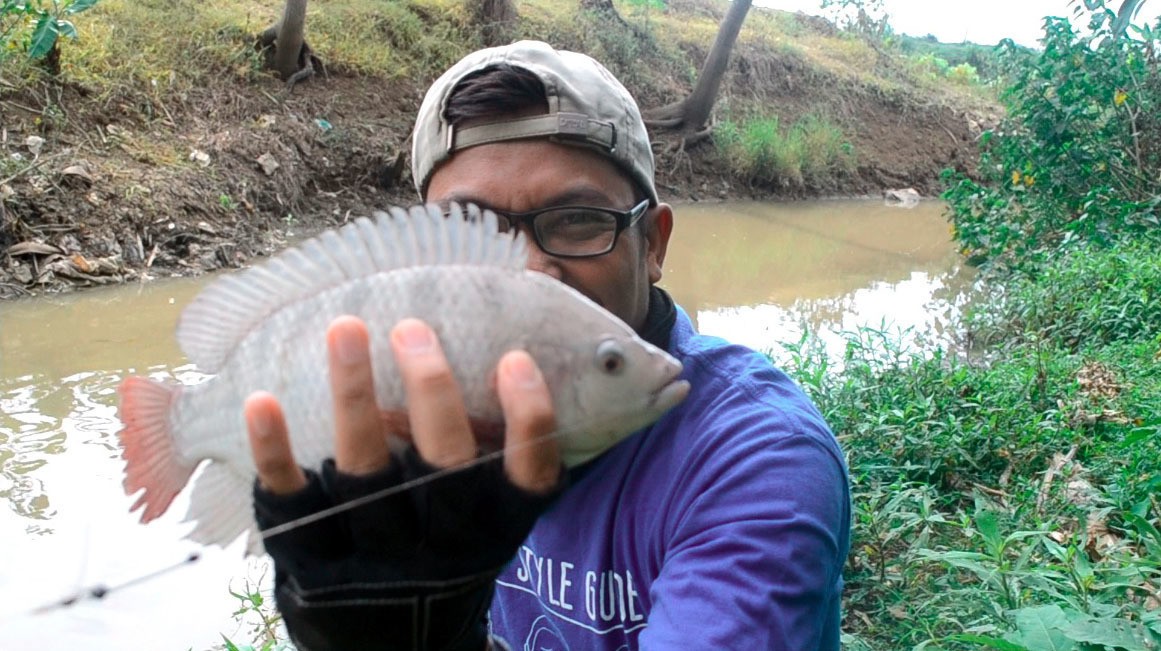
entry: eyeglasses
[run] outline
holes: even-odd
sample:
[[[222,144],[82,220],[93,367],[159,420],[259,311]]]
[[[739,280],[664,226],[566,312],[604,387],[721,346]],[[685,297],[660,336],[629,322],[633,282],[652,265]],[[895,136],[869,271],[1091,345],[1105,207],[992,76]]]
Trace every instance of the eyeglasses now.
[[[505,213],[492,210],[498,216],[499,231],[509,231],[519,226],[525,226],[541,249],[550,255],[565,258],[584,258],[601,256],[612,251],[621,232],[633,225],[645,214],[650,201],[646,199],[627,211],[618,211],[614,209],[582,206],[557,206],[520,213]]]

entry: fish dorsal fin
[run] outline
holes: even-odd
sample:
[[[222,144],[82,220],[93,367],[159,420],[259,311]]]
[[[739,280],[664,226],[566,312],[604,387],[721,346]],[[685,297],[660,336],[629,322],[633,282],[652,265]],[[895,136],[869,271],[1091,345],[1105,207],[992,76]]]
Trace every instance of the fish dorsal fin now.
[[[410,267],[452,264],[492,266],[522,270],[526,267],[528,253],[525,236],[499,232],[495,214],[470,205],[464,209],[453,203],[446,218],[441,208],[432,204],[405,209],[392,207],[388,213],[376,211],[374,220],[365,217],[301,243],[256,266],[222,278],[209,285],[182,312],[177,329],[178,342],[184,354],[204,372],[218,373],[237,344],[266,317],[289,304],[306,299],[350,280]]]

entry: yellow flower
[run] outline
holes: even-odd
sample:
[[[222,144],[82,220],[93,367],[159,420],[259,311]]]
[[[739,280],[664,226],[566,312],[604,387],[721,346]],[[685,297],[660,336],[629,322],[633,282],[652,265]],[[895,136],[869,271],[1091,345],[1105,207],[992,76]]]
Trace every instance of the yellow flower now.
[[[1012,171],[1012,185],[1018,185],[1021,180],[1021,173],[1017,170]]]
[[[1119,107],[1123,105],[1127,99],[1128,93],[1122,90],[1118,89],[1114,96],[1114,102],[1115,106]]]
[[[1033,176],[1029,175],[1025,175],[1023,180],[1026,187],[1032,187],[1035,181]]]

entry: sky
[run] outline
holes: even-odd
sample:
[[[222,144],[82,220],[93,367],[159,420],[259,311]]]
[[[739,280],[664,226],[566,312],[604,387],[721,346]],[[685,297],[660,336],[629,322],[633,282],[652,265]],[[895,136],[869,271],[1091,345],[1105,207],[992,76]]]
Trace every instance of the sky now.
[[[1043,17],[1047,15],[1070,16],[1072,10],[1070,0],[884,0],[890,24],[896,32],[922,37],[929,33],[944,42],[960,42],[966,40],[989,46],[1008,36],[1022,45],[1035,47],[1042,34]],[[755,0],[756,5],[788,11],[802,11],[809,14],[821,14],[820,0]],[[1135,23],[1157,16],[1161,1],[1153,0],[1145,4]],[[1119,3],[1110,0],[1110,6],[1116,7]]]

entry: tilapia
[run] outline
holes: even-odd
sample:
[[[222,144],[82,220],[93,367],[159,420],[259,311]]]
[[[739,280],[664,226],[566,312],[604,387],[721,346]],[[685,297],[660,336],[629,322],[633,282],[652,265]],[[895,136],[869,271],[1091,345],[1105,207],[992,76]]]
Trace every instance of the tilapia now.
[[[142,509],[143,523],[161,516],[203,462],[210,461],[195,482],[186,519],[195,523],[188,537],[201,543],[227,545],[249,530],[249,551],[261,551],[248,496],[256,473],[247,442],[242,403],[255,390],[271,391],[283,405],[296,460],[313,468],[332,455],[334,419],[326,362],[325,329],[336,316],[353,315],[364,319],[369,331],[377,402],[387,423],[406,429],[406,399],[389,344],[389,332],[402,318],[419,317],[435,330],[452,367],[482,449],[502,448],[503,414],[491,379],[501,355],[523,348],[536,360],[553,397],[564,463],[570,467],[585,462],[661,416],[689,393],[678,361],[636,335],[625,323],[574,289],[542,273],[527,270],[527,237],[499,231],[494,213],[453,205],[449,215],[433,205],[390,210],[327,232],[247,270],[220,278],[199,294],[181,314],[176,336],[185,355],[211,378],[189,387],[131,376],[119,388],[126,494],[141,493],[130,511]]]

